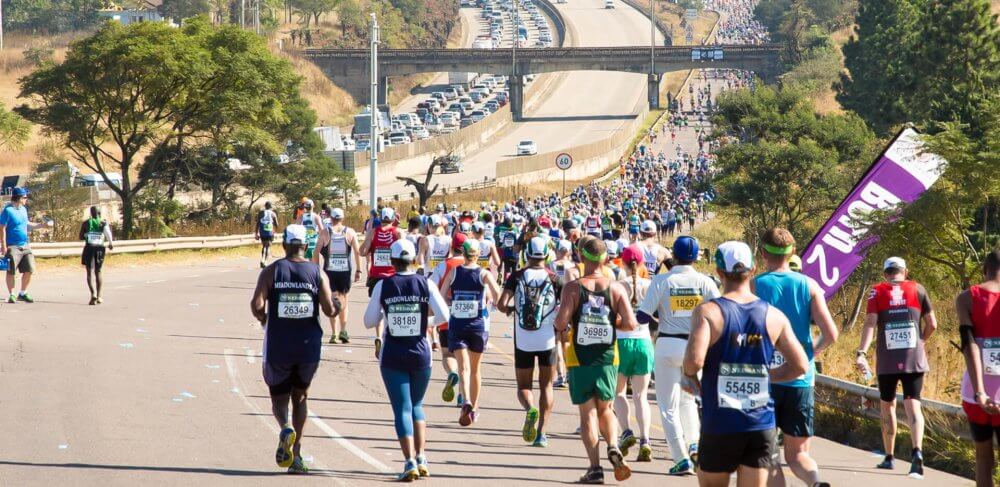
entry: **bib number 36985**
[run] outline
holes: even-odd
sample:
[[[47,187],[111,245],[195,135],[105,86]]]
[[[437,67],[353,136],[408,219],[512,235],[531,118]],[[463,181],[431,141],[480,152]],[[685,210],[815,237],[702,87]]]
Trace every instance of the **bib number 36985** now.
[[[288,319],[300,319],[311,318],[314,313],[314,303],[311,295],[307,293],[288,293],[279,295],[278,310],[278,317]]]

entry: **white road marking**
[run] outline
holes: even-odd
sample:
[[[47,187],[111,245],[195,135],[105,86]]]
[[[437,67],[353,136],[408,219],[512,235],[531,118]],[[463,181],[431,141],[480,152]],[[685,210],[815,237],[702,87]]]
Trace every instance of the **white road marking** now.
[[[246,349],[245,352],[246,360],[248,364],[253,364],[256,362],[256,358],[254,353],[252,349]]]
[[[113,289],[125,289],[133,287],[130,285],[120,285],[122,286],[117,286]]]
[[[160,280],[151,280],[145,282],[148,284],[152,284],[165,282],[167,280],[163,279],[158,279]]]
[[[370,465],[383,473],[390,473],[392,470],[388,466],[371,456],[339,434],[339,433],[312,412],[310,410],[309,419],[321,430],[344,448]]]

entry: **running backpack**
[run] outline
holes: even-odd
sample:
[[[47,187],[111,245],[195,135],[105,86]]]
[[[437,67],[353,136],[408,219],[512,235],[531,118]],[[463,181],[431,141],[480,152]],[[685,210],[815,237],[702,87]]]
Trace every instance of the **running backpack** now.
[[[520,327],[525,330],[538,330],[549,315],[555,311],[556,307],[553,307],[546,314],[543,310],[554,302],[556,295],[552,275],[548,274],[544,280],[537,284],[531,284],[525,278],[523,271],[519,279],[520,295],[520,301],[517,308]]]

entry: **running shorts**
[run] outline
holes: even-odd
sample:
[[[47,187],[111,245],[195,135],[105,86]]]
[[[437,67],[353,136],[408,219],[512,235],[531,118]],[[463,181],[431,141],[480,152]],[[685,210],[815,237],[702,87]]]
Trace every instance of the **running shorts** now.
[[[304,390],[308,389],[319,366],[319,362],[314,362],[290,364],[277,364],[269,362],[263,362],[263,377],[265,382],[269,388],[271,396],[288,394],[294,389]]]
[[[372,297],[374,286],[382,279],[380,278],[369,277],[366,282],[366,284],[368,292],[368,298]]]
[[[793,387],[775,384],[771,384],[771,395],[774,401],[775,415],[777,426],[785,435],[796,437],[810,437],[814,435],[814,387]]]
[[[100,271],[102,269],[106,253],[106,249],[102,246],[97,246],[85,245],[83,249],[81,260],[81,264],[87,267],[93,267],[96,271]]]
[[[351,277],[351,271],[339,272],[326,271],[327,276],[330,283],[331,289],[334,293],[347,294],[350,290],[352,282]]]
[[[449,329],[448,344],[449,351],[453,352],[459,349],[467,349],[472,352],[484,354],[488,340],[488,332],[484,329],[474,330],[476,329],[460,330]]]
[[[902,382],[903,395],[904,399],[913,399],[920,400],[921,396],[924,373],[878,374],[878,386],[881,400],[885,402],[892,402],[896,397],[897,385]]]
[[[710,473],[731,473],[735,471],[741,466],[752,468],[768,468],[775,464],[775,458],[777,454],[776,433],[773,428],[764,430],[738,433],[718,434],[702,433],[699,444],[699,470]]]
[[[654,365],[654,351],[651,339],[637,338],[619,338],[617,342],[619,354],[619,360],[618,373],[626,377],[647,375],[652,372]]]
[[[447,328],[441,329],[440,328],[437,330],[440,346],[444,349],[448,349],[449,345],[449,333]]]
[[[555,365],[557,360],[556,349],[554,348],[548,350],[531,352],[519,350],[515,348],[514,355],[514,365],[516,369],[533,369],[537,360],[538,368],[547,367],[551,367]]]
[[[24,273],[35,273],[35,262],[33,254],[30,248],[26,246],[8,246],[7,253],[4,257],[8,260],[8,275],[13,275],[17,272]]]
[[[1000,443],[1000,415],[991,415],[987,413],[977,404],[962,401],[962,406],[968,419],[972,438],[976,442],[990,441],[995,436]]]
[[[589,366],[581,365],[568,368],[569,389],[571,401],[576,406],[595,398],[602,401],[612,401],[616,393],[618,371],[615,365],[595,365]]]
[[[273,241],[274,237],[273,233],[267,233],[261,232],[259,235],[260,241],[264,244],[271,244]]]

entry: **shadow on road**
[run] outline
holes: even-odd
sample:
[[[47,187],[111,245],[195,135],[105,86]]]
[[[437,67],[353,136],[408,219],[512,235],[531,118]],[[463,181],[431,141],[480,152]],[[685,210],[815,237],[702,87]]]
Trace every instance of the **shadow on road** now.
[[[127,471],[171,472],[180,473],[203,473],[227,476],[260,477],[287,476],[287,472],[279,471],[263,471],[214,468],[184,467],[170,467],[127,465],[111,465],[80,463],[43,463],[8,461],[0,460],[0,465],[20,467],[59,468],[76,469],[91,469],[104,470]],[[310,469],[310,474],[316,474],[322,476],[333,476],[335,472],[323,470]]]

